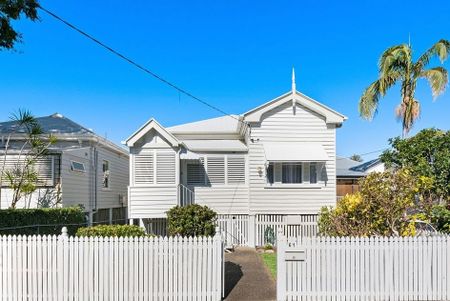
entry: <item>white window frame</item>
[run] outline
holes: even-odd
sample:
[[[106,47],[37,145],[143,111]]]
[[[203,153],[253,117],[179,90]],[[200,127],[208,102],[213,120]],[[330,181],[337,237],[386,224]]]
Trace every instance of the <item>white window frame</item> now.
[[[319,188],[323,186],[323,182],[321,178],[321,172],[324,163],[320,162],[302,162],[304,161],[291,162],[285,161],[287,162],[268,162],[265,172],[266,184],[266,188]],[[302,174],[302,183],[282,183],[282,167],[283,163],[292,163],[301,164]],[[316,183],[310,183],[310,168],[311,164],[315,165],[316,169]],[[269,173],[268,175],[270,165],[274,166],[273,167],[273,183],[269,183]]]
[[[107,190],[111,189],[110,188],[110,162],[107,160],[102,160],[102,172],[103,178],[102,185],[102,189]],[[106,175],[108,180],[107,183],[109,185],[105,186],[104,180]],[[104,169],[105,163],[108,168],[106,171],[106,173]]]
[[[73,160],[69,161],[71,162],[71,170],[72,172],[81,173],[86,173],[86,171],[85,164],[82,162],[77,161]],[[82,169],[76,168],[75,168],[74,164],[79,164],[84,167]]]

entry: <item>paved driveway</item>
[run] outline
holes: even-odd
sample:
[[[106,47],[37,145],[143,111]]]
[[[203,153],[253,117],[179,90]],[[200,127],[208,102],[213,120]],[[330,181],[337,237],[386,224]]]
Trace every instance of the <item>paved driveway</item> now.
[[[276,286],[275,282],[259,256],[256,252],[254,248],[248,248],[240,247],[235,250],[235,252],[225,255],[225,300],[230,301],[259,300],[276,300]]]

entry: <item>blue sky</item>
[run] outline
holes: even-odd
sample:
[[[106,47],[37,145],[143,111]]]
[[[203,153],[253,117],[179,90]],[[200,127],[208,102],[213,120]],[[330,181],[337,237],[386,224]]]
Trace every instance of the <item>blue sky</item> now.
[[[290,90],[291,67],[295,65],[298,90],[350,117],[337,132],[337,154],[347,156],[356,153],[365,153],[387,147],[387,139],[401,134],[401,124],[394,119],[394,110],[400,99],[398,88],[393,89],[381,102],[379,113],[372,122],[363,121],[358,115],[357,104],[362,91],[377,77],[377,61],[383,50],[392,45],[408,42],[408,34],[417,56],[441,38],[450,39],[450,1],[441,1],[425,6],[419,1],[260,1],[96,1],[41,1],[44,6],[191,93],[230,113],[242,113]],[[14,25],[23,33],[23,41],[14,52],[0,51],[0,120],[6,120],[11,113],[21,108],[29,109],[38,116],[59,112],[79,123],[119,143],[152,116],[166,126],[219,116],[219,113],[184,96],[102,49],[82,36],[41,12],[41,21],[36,23],[22,19]],[[433,102],[427,82],[421,81],[416,95],[422,105],[422,115],[411,134],[427,126],[450,130],[450,90]],[[450,68],[450,62],[445,62],[444,67]],[[377,156],[371,153],[366,159]],[[437,60],[431,65],[440,65]]]

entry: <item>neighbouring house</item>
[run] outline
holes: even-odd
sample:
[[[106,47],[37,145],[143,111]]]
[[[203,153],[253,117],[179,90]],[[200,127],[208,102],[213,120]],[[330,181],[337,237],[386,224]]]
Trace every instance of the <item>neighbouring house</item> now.
[[[358,181],[364,177],[368,174],[372,172],[383,172],[385,169],[384,165],[379,158],[374,159],[363,163],[344,157],[339,157],[339,155],[336,159],[336,171],[337,185],[336,196],[338,200],[347,194],[352,193],[359,191],[359,186]]]
[[[129,174],[129,156],[126,150],[90,130],[57,113],[49,116],[36,118],[45,135],[52,134],[57,139],[56,143],[50,147],[45,157],[39,159],[35,164],[35,168],[38,173],[38,187],[36,191],[20,200],[16,208],[26,208],[81,205],[93,222],[104,222],[110,220],[126,220],[127,190]],[[17,127],[15,122],[0,122],[0,163],[6,162],[5,169],[11,168],[24,157],[19,158],[20,150],[24,144],[25,130]],[[12,197],[12,190],[7,186],[7,181],[3,180],[0,192],[0,204],[2,209],[9,208]],[[7,148],[6,161],[4,155]],[[10,142],[7,147],[8,137]]]
[[[220,221],[240,244],[257,245],[265,242],[280,225],[287,231],[303,231],[301,226],[314,226],[321,206],[336,204],[336,131],[347,118],[343,115],[295,90],[295,78],[293,73],[292,90],[243,114],[226,116],[169,127],[164,127],[154,119],[150,119],[124,142],[130,150],[129,218],[140,220],[151,231],[155,221],[164,219],[168,210],[173,206],[194,203],[206,205],[218,212]]]

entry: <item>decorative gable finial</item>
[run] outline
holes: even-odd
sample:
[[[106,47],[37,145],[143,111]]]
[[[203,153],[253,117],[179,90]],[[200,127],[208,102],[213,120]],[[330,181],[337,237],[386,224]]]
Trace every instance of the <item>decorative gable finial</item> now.
[[[295,115],[296,98],[296,90],[295,75],[295,71],[293,66],[292,71],[292,92],[291,90],[292,96],[292,102],[293,112]]]
[[[293,66],[292,71],[292,93],[294,94],[296,91],[295,74],[295,70]]]

